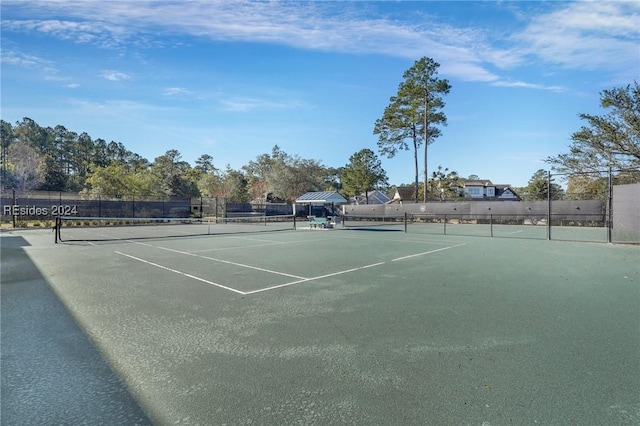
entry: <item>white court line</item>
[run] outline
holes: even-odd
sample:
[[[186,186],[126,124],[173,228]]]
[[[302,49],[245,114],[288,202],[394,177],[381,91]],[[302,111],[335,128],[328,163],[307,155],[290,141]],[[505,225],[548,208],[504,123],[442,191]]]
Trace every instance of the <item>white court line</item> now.
[[[117,251],[114,252],[119,254],[144,263],[150,265],[190,278],[224,289],[243,295],[249,295],[303,283],[358,271],[386,264],[387,262],[384,261],[332,273],[314,277],[308,278],[287,274],[277,272],[228,261],[221,260],[186,252],[151,245],[143,243],[135,243],[147,246],[197,257],[221,262],[239,266],[291,277],[300,279],[294,281],[250,291],[242,291],[220,284],[171,268],[152,262],[130,255]],[[393,259],[390,261],[394,262],[425,255],[466,245],[466,243],[462,243],[457,245],[446,247]]]
[[[409,239],[386,239],[383,241],[389,241],[403,243],[412,243],[442,245],[446,245],[452,243],[449,241],[440,241],[421,239],[407,238]],[[356,239],[363,240],[380,242],[381,240],[377,238],[373,238],[358,236],[344,236],[340,235],[335,237],[338,238],[351,240],[349,239]]]
[[[258,293],[292,285],[321,279],[339,275],[357,271],[381,265],[387,262],[380,262],[372,264],[333,273],[315,277],[311,278],[307,278],[292,282],[273,286],[256,290],[245,292],[246,295]]]
[[[281,272],[253,266],[225,260],[202,255],[196,254],[197,253],[188,252],[147,244],[146,243],[134,242],[137,244],[177,253],[195,257],[214,261],[231,265],[260,271],[283,276],[300,279],[305,279],[305,277],[289,274]]]
[[[403,260],[411,258],[425,255],[454,248],[466,245],[466,243],[456,245],[433,250],[415,254],[402,257],[394,259],[392,259],[392,262]]]
[[[240,294],[244,295],[248,294],[239,290],[206,280],[202,278],[174,269],[133,256],[117,251],[115,253],[122,255],[149,265],[153,266],[190,278],[212,285],[227,290]]]
[[[278,245],[285,244],[284,242],[272,242],[268,243],[264,242],[261,244],[254,244],[246,246],[226,247],[217,248],[213,248],[198,250],[192,250],[187,253],[200,253],[218,251],[224,251],[241,249],[252,248],[256,248],[268,246]],[[160,247],[159,245],[154,247]]]
[[[138,261],[165,270],[190,278],[242,295],[248,295],[302,283],[321,279],[348,273],[357,271],[381,265],[386,262],[380,262],[372,264],[324,275],[310,278],[304,278],[291,282],[260,289],[245,292],[220,284],[171,268],[152,262],[127,254],[115,250],[115,253]]]
[[[326,239],[314,239],[310,240],[290,241],[275,241],[265,240],[246,238],[237,238],[240,239],[245,239],[251,241],[258,241],[263,243],[261,244],[255,244],[244,246],[213,248],[198,250],[191,250],[186,253],[200,253],[217,251],[221,251],[256,248],[275,245],[305,244],[316,241],[329,241]],[[156,247],[161,247],[159,246],[153,246]]]

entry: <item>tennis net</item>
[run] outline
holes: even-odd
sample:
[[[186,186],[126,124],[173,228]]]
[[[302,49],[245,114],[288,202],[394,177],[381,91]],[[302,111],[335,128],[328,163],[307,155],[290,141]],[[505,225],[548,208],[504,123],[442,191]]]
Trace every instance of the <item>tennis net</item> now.
[[[63,216],[56,219],[55,233],[57,242],[86,241],[119,241],[147,239],[178,238],[212,235],[217,235],[280,231],[296,229],[295,215],[276,215],[274,216],[256,216],[221,218],[116,218]]]

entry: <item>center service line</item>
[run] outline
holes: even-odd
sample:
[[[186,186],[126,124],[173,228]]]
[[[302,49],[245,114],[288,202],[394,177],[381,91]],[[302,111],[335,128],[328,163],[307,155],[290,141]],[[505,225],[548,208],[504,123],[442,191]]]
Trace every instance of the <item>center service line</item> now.
[[[394,259],[392,259],[392,262],[403,260],[411,258],[429,254],[454,248],[466,245],[466,243],[456,245],[433,250],[415,254],[402,257]]]
[[[256,293],[263,292],[275,289],[293,285],[306,282],[317,280],[325,278],[339,275],[357,271],[381,265],[385,263],[384,261],[351,269],[337,272],[315,277],[303,279],[283,284],[273,286],[246,292],[243,294],[248,295]]]

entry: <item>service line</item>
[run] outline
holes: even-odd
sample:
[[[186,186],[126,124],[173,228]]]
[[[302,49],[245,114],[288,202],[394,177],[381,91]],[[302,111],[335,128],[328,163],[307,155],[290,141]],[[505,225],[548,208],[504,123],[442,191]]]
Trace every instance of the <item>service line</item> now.
[[[454,248],[466,245],[466,243],[462,243],[462,244],[455,245],[423,252],[410,255],[401,257],[400,258],[392,259],[392,262],[404,260],[429,254]]]

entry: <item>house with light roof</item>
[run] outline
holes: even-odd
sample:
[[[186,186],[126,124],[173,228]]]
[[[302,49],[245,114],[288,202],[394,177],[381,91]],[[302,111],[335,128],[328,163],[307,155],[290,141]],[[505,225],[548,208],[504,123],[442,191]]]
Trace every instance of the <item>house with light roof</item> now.
[[[494,184],[489,180],[469,180],[469,181],[464,182],[463,192],[464,190],[464,196],[476,200],[488,200],[511,201],[521,201],[521,198],[509,184]]]

